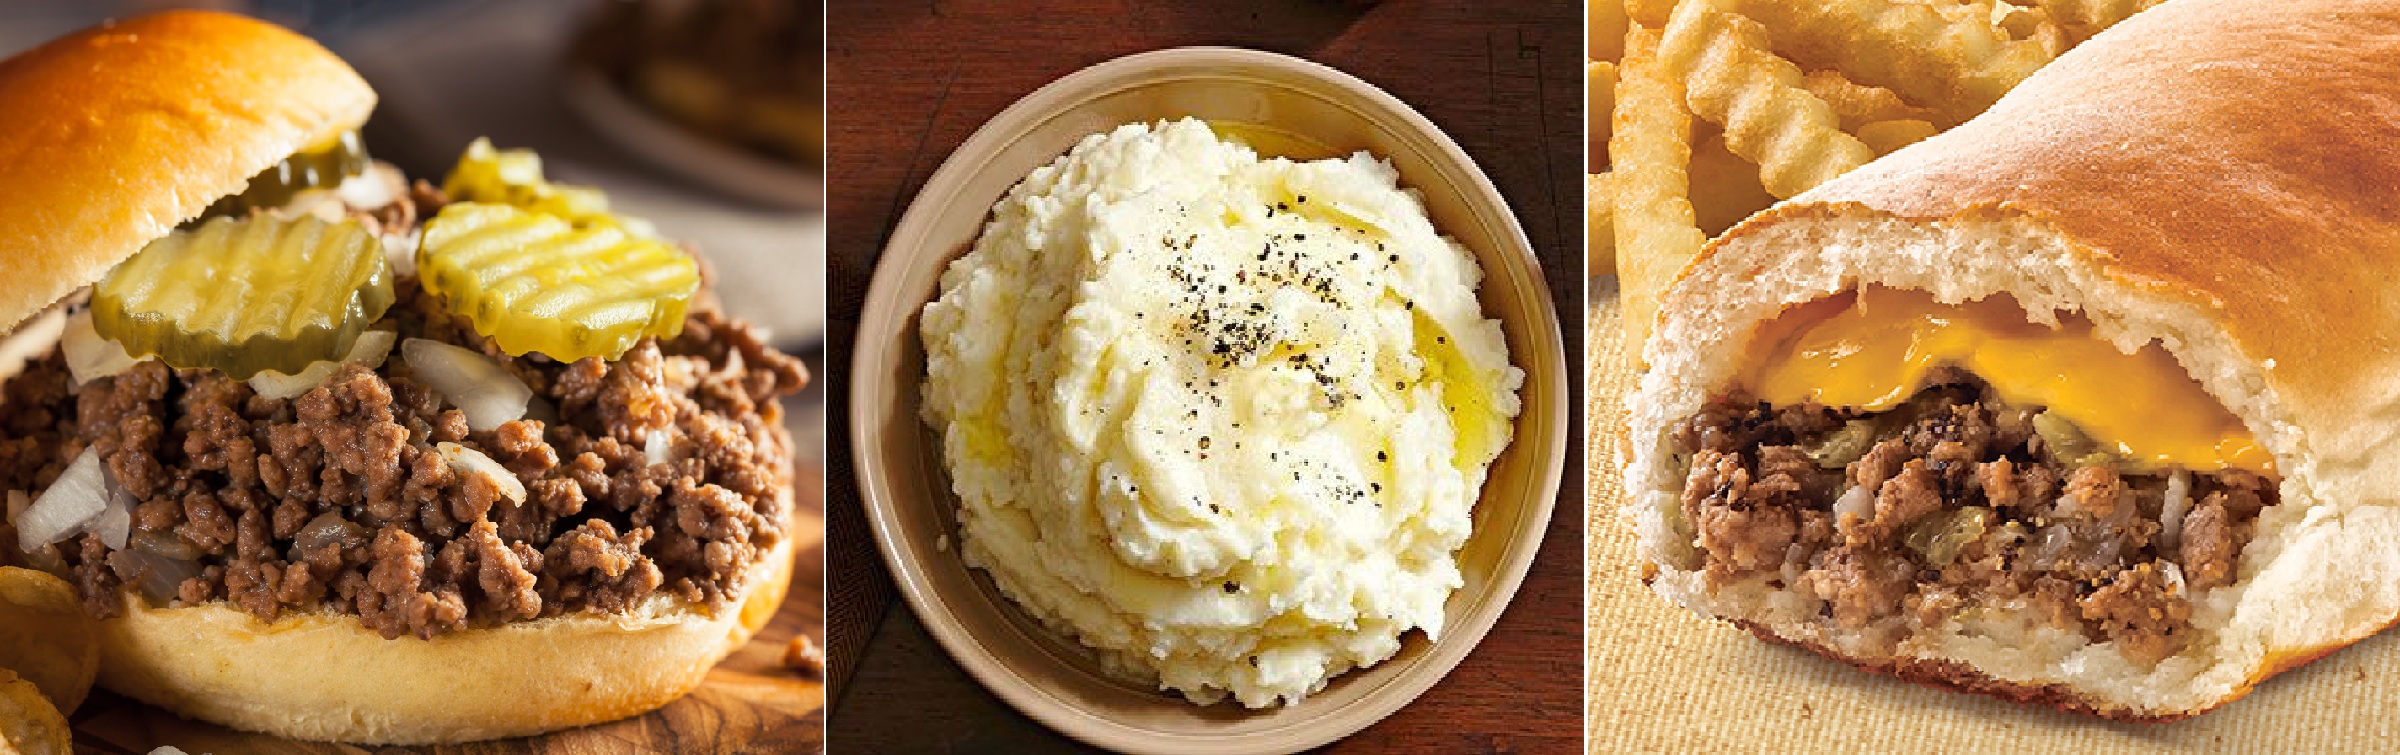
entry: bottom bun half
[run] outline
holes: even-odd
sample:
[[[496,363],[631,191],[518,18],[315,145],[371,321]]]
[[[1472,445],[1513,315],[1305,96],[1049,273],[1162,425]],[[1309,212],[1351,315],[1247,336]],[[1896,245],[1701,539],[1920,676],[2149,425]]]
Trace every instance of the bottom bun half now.
[[[697,688],[711,669],[763,628],[778,609],[788,589],[793,567],[793,539],[787,536],[753,567],[741,604],[710,614],[704,608],[662,594],[623,614],[582,613],[451,633],[429,640],[407,637],[387,641],[352,616],[327,613],[288,616],[270,624],[222,602],[183,608],[156,608],[129,594],[124,615],[101,623],[101,686],[187,717],[292,739],[377,745],[445,744],[524,736],[627,718],[662,707]]]

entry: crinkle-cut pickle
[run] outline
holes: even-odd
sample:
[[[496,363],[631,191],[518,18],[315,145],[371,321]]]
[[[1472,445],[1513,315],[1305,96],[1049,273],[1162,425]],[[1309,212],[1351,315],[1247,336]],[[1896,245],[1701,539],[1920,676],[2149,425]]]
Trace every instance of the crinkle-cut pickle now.
[[[415,265],[422,285],[439,295],[449,310],[470,320],[477,331],[514,356],[537,351],[564,362],[595,356],[614,361],[644,336],[670,338],[680,333],[689,302],[700,284],[696,261],[669,244],[603,224],[578,228],[560,218],[501,204],[462,202],[449,205],[426,225]]]
[[[331,222],[308,216],[290,219],[256,215],[239,218],[220,217],[156,240],[111,271],[95,288],[91,305],[96,332],[123,345],[134,357],[151,354],[178,369],[214,368],[243,381],[265,369],[295,375],[315,361],[342,359],[361,331],[384,314],[395,298],[382,243],[356,221]]]
[[[336,187],[348,178],[364,174],[373,164],[356,130],[349,130],[304,149],[250,179],[244,191],[220,199],[203,213],[202,218],[247,215],[252,209],[279,207],[291,202],[298,193],[307,189]]]
[[[539,155],[530,150],[496,150],[486,138],[478,138],[468,147],[443,183],[443,192],[452,201],[503,204],[564,219],[576,227],[615,226],[637,236],[656,238],[656,233],[648,221],[614,214],[604,193],[595,188],[548,182],[544,175]]]

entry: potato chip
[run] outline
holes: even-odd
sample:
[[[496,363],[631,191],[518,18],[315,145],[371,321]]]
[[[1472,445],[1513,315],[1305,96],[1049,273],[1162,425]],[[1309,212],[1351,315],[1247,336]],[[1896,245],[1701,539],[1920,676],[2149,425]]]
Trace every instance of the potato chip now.
[[[0,666],[38,687],[61,710],[70,713],[78,708],[90,690],[98,668],[99,654],[96,622],[83,610],[79,597],[68,583],[50,574],[26,569],[0,567]]]
[[[2165,0],[2032,0],[2033,4],[2043,9],[2061,28],[2070,47],[2077,44],[2141,11],[2157,5]]]
[[[1721,130],[1712,124],[1700,123],[1695,125],[1691,160],[1688,167],[1690,200],[1697,225],[1703,233],[1713,238],[1747,217],[1770,206],[1776,199],[1762,185],[1758,168],[1751,162],[1733,153],[1724,142]]]
[[[2065,49],[2064,35],[2044,11],[1992,0],[1933,3],[1895,2],[1888,0],[1713,0],[1763,25],[1771,33],[1771,49],[1809,67],[1837,69],[1854,82],[1891,89],[1908,101],[1934,108],[1937,126],[1950,127],[1984,111],[2011,88]]]
[[[1687,170],[1691,157],[1692,115],[1685,109],[1683,85],[1665,72],[1658,55],[1661,32],[1638,27],[1627,34],[1626,56],[1620,66],[1609,153],[1615,192],[1614,243],[1628,348],[1638,355],[1656,315],[1659,296],[1707,240],[1695,224]]]
[[[26,755],[71,755],[72,742],[67,720],[40,692],[39,688],[4,669],[0,669],[0,752],[22,753]]]
[[[1585,186],[1586,230],[1586,276],[1592,276],[1615,273],[1614,218],[1615,189],[1613,173],[1587,174]]]
[[[1886,88],[1856,84],[1835,70],[1815,70],[1804,74],[1802,87],[1829,104],[1839,119],[1841,130],[1856,134],[1859,127],[1872,122],[1908,119],[1930,121],[1936,116],[1932,110],[1907,103],[1896,93]]]
[[[1880,156],[1935,135],[1939,131],[1931,122],[1910,119],[1896,119],[1865,124],[1857,130],[1857,136]]]
[[[1802,87],[1803,77],[1797,66],[1767,51],[1768,33],[1751,19],[1716,9],[1711,3],[1697,1],[1680,4],[1664,31],[1659,49],[1660,66],[1669,75],[1680,79],[1692,112],[1725,127],[1725,142],[1733,152],[1760,165],[1762,185],[1777,198],[1788,198],[1870,161],[1875,155],[1864,143],[1839,129],[1839,120],[1829,105]]]
[[[1620,60],[1624,52],[1623,41],[1631,25],[1624,0],[1587,0],[1586,32],[1587,60],[1613,62]]]
[[[1614,108],[1617,68],[1614,63],[1601,61],[1587,61],[1586,66],[1586,110],[1588,125],[1587,132],[1587,173],[1596,173],[1608,170],[1608,143],[1612,132],[1607,114],[1613,113]]]

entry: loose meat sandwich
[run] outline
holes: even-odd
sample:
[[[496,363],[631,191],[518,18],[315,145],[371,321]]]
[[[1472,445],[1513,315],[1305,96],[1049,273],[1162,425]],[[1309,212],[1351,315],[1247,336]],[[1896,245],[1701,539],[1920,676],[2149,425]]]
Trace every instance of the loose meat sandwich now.
[[[773,614],[789,581],[792,469],[778,398],[805,381],[800,365],[709,305],[696,259],[640,221],[612,213],[598,191],[544,181],[536,157],[474,145],[441,187],[408,183],[357,146],[375,95],[353,71],[317,44],[271,25],[217,13],[163,13],[86,30],[0,63],[0,186],[0,318],[19,368],[0,390],[0,561],[66,576],[100,624],[101,686],[187,716],[299,739],[402,744],[453,742],[530,734],[640,714],[684,694]]]
[[[1648,582],[1668,599],[1772,639],[1904,678],[2123,720],[2176,720],[2236,700],[2263,680],[2384,629],[2400,611],[2400,257],[2400,3],[2363,0],[2174,0],[2096,37],[2036,74],[1985,115],[1757,215],[1705,250],[1670,291],[1631,410],[1628,481]]]

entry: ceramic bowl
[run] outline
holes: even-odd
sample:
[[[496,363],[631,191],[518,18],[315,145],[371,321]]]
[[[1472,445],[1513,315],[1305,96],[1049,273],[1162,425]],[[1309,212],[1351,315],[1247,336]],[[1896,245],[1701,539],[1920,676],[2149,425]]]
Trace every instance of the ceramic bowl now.
[[[1509,206],[1467,154],[1424,117],[1384,91],[1328,67],[1283,55],[1226,48],[1179,48],[1124,57],[1069,75],[1016,102],[969,137],[929,179],[890,236],[865,303],[854,354],[850,405],[857,476],[879,546],[902,593],[930,631],[962,666],[998,696],[1044,724],[1090,744],[1127,752],[1191,755],[1292,752],[1334,741],[1396,712],[1434,685],[1471,651],[1503,612],[1535,555],[1557,495],[1568,434],[1569,379],[1557,317],[1539,264]],[[1486,315],[1502,321],[1512,361],[1527,372],[1513,441],[1492,469],[1473,514],[1474,534],[1458,556],[1466,583],[1446,603],[1447,627],[1437,641],[1411,631],[1397,656],[1368,669],[1351,671],[1298,704],[1251,711],[1229,702],[1206,707],[1105,674],[1087,650],[1041,626],[962,560],[955,543],[957,501],[947,484],[935,434],[919,417],[925,362],[916,319],[936,293],[939,273],[973,243],[994,203],[1029,172],[1061,156],[1080,138],[1121,124],[1195,116],[1236,132],[1263,152],[1305,158],[1365,150],[1394,162],[1405,186],[1420,191],[1436,226],[1472,251],[1486,274],[1479,293]]]

